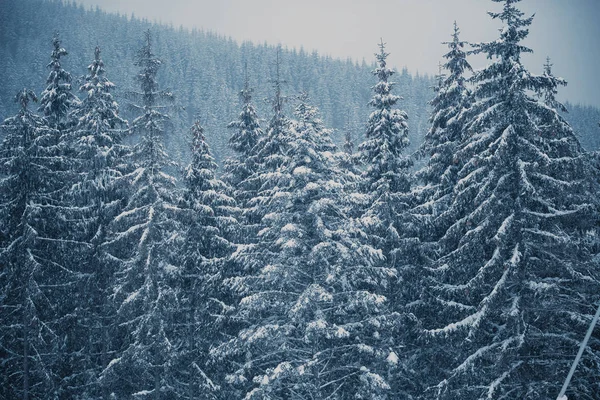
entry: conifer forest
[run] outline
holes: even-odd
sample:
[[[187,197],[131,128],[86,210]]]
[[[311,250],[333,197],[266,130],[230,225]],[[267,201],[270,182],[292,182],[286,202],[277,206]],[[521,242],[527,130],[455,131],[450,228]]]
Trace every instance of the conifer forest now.
[[[435,77],[392,68],[388,60],[391,37],[373,43],[373,58],[362,63],[280,46],[236,41],[207,31],[183,29],[56,0],[0,0],[0,381],[0,400],[230,399],[512,400],[600,400],[600,325],[582,347],[600,301],[600,109],[558,100],[565,81],[555,70],[551,54],[544,65],[528,65],[522,56],[535,51],[522,42],[537,28],[536,17],[522,12],[522,0],[487,0],[489,15],[470,15],[496,27],[496,39],[484,43],[461,33],[461,21],[447,21],[447,36],[436,38],[442,62]],[[560,391],[581,347],[583,351],[565,393]],[[472,57],[486,58],[484,68],[472,68]]]

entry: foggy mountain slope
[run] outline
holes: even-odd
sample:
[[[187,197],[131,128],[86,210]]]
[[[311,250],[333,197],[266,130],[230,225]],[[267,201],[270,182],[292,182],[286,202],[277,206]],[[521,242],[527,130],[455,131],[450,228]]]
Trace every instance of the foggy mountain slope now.
[[[574,130],[578,135],[579,140],[584,148],[591,151],[596,151],[600,149],[600,126],[598,125],[600,122],[600,109],[592,106],[588,106],[577,104],[572,104],[568,102],[565,105],[569,113],[563,115],[572,126]]]
[[[11,115],[15,109],[13,102],[14,95],[23,86],[34,88],[38,93],[44,87],[52,35],[58,32],[69,55],[64,58],[64,66],[75,78],[83,75],[96,45],[100,45],[109,78],[118,86],[115,93],[125,117],[129,117],[124,94],[133,87],[136,69],[133,63],[136,50],[141,42],[144,30],[150,28],[155,36],[155,53],[164,62],[158,77],[161,87],[169,88],[174,94],[179,107],[174,120],[174,135],[167,139],[169,152],[177,159],[186,159],[187,146],[184,137],[194,117],[199,116],[206,128],[206,133],[220,163],[228,151],[226,143],[230,134],[225,126],[227,122],[236,118],[239,108],[238,91],[243,87],[245,63],[261,119],[266,118],[271,109],[267,100],[272,96],[271,79],[273,74],[276,46],[264,44],[238,43],[230,39],[208,32],[177,29],[170,26],[154,24],[137,18],[109,14],[97,9],[92,11],[79,6],[54,1],[32,0],[5,0],[0,3],[0,70],[5,71],[5,83],[0,89],[0,117]],[[375,83],[371,74],[372,64],[338,60],[301,50],[283,48],[282,53],[282,77],[286,82],[283,89],[289,103],[302,90],[307,90],[323,114],[325,124],[336,129],[335,138],[339,143],[345,126],[352,125],[355,137],[362,134],[369,113],[368,106],[370,88]],[[427,128],[428,110],[427,102],[431,96],[432,79],[427,76],[412,76],[405,70],[396,76],[397,92],[404,97],[401,105],[409,114],[412,149],[416,148]]]

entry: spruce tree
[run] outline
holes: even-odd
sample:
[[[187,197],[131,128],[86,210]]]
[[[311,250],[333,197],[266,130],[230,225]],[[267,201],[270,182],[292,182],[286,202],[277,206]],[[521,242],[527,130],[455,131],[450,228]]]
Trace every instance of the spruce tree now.
[[[463,49],[466,43],[459,39],[460,31],[455,21],[452,41],[442,43],[448,46],[449,52],[444,55],[446,62],[442,67],[449,73],[440,72],[435,97],[431,102],[432,110],[430,122],[431,126],[419,151],[419,156],[427,158],[427,163],[416,175],[420,185],[416,190],[417,204],[413,209],[412,213],[420,216],[420,236],[422,240],[434,242],[444,233],[447,228],[444,223],[445,211],[451,198],[452,192],[461,163],[456,153],[462,138],[462,127],[461,112],[468,107],[470,92],[466,85],[467,81],[464,74],[472,69],[466,58],[466,53]]]
[[[17,115],[4,121],[1,126],[5,136],[0,149],[0,266],[0,292],[0,358],[3,372],[0,377],[0,397],[5,398],[35,399],[54,398],[57,393],[54,365],[61,338],[56,331],[56,316],[52,299],[44,287],[48,280],[44,261],[43,230],[46,199],[52,191],[51,178],[47,170],[53,164],[52,138],[55,132],[45,126],[45,121],[31,112],[28,107],[31,101],[37,102],[37,98],[31,90],[24,89],[15,96],[20,109]]]
[[[70,191],[76,180],[75,162],[72,147],[73,110],[79,105],[79,101],[72,91],[70,74],[62,67],[62,60],[67,53],[56,33],[52,41],[53,50],[50,56],[49,71],[46,89],[41,93],[39,111],[43,112],[43,119],[49,134],[44,137],[45,177],[46,194],[40,203],[39,224],[37,228],[38,258],[45,276],[45,294],[53,311],[52,323],[57,345],[52,355],[53,363],[51,368],[54,381],[54,396],[63,397],[72,397],[84,383],[85,379],[76,365],[82,348],[80,327],[76,311],[79,307],[77,296],[69,296],[86,277],[85,267],[81,262],[90,246],[76,233],[82,210],[71,203]]]
[[[448,211],[462,163],[457,154],[463,139],[463,112],[469,106],[470,94],[464,74],[472,70],[463,47],[467,44],[459,39],[460,31],[455,21],[451,42],[443,42],[450,49],[444,56],[446,62],[441,64],[435,88],[435,96],[430,103],[432,107],[430,122],[431,126],[417,153],[418,156],[427,160],[425,165],[415,174],[419,184],[413,190],[414,202],[409,212],[410,218],[406,233],[407,237],[413,237],[412,241],[407,240],[402,258],[406,266],[402,271],[402,281],[411,283],[404,288],[402,303],[407,305],[406,311],[418,315],[422,320],[412,321],[405,333],[408,335],[406,341],[411,344],[411,350],[406,352],[412,386],[412,393],[421,393],[430,385],[438,382],[443,373],[435,368],[424,368],[432,358],[437,357],[437,348],[430,344],[428,336],[421,333],[420,326],[429,324],[425,320],[434,320],[438,317],[431,303],[425,282],[431,278],[431,267],[439,253],[439,241],[452,222],[453,214]]]
[[[290,131],[291,127],[291,120],[285,114],[284,106],[288,99],[282,93],[282,86],[285,82],[280,77],[281,62],[280,57],[281,49],[277,48],[275,68],[276,76],[273,82],[274,95],[272,101],[272,107],[273,115],[269,122],[266,134],[260,137],[255,146],[254,155],[256,171],[246,179],[241,187],[254,195],[247,201],[244,208],[244,213],[249,224],[260,224],[265,212],[262,208],[263,203],[270,194],[277,190],[277,182],[270,173],[276,173],[286,158],[287,144],[291,139]]]
[[[538,90],[538,95],[543,101],[547,106],[555,109],[561,112],[566,113],[568,112],[567,108],[561,103],[557,101],[556,97],[558,93],[557,86],[566,86],[567,84],[565,80],[561,78],[555,77],[552,72],[553,65],[551,61],[550,57],[546,57],[546,62],[543,66],[544,70],[543,75],[551,84],[544,87]]]
[[[370,195],[369,206],[365,211],[362,220],[371,236],[375,247],[383,250],[389,266],[395,268],[395,251],[398,246],[400,235],[398,223],[401,215],[407,208],[406,194],[410,190],[411,180],[409,169],[412,164],[410,158],[403,154],[409,143],[408,134],[407,115],[404,111],[394,108],[400,97],[391,93],[395,83],[389,80],[395,72],[386,66],[389,53],[385,52],[385,43],[380,42],[380,52],[375,54],[379,65],[372,73],[379,79],[373,90],[374,94],[369,104],[374,108],[367,122],[366,139],[358,148],[360,160],[366,165],[363,175],[364,193]]]
[[[181,210],[178,206],[176,179],[165,172],[170,163],[161,139],[166,133],[167,115],[161,112],[163,101],[172,99],[171,93],[160,91],[155,77],[162,63],[153,53],[150,31],[146,31],[143,47],[139,50],[135,64],[141,69],[136,78],[142,90],[129,94],[133,100],[137,99],[141,103],[134,103],[134,108],[141,111],[141,115],[131,123],[130,132],[141,137],[133,147],[130,161],[133,170],[121,178],[129,187],[127,201],[122,212],[111,221],[110,235],[104,246],[115,269],[112,298],[117,310],[117,322],[123,329],[120,339],[121,349],[105,369],[102,376],[102,384],[118,396],[136,396],[140,398],[161,399],[172,398],[177,392],[175,369],[176,354],[180,345],[174,338],[175,324],[174,318],[177,313],[181,275],[178,241],[182,229],[179,221]]]
[[[243,211],[240,217],[242,222],[238,227],[236,235],[232,238],[238,243],[248,243],[252,241],[256,234],[258,227],[258,218],[253,216],[249,202],[255,195],[257,190],[256,181],[251,180],[257,169],[257,165],[260,161],[258,154],[258,143],[264,135],[254,106],[252,102],[252,90],[249,85],[247,66],[244,87],[240,93],[240,98],[242,102],[242,110],[237,120],[229,123],[227,127],[235,131],[229,140],[229,147],[235,152],[235,156],[227,160],[225,164],[225,175],[224,179],[232,188],[235,199]]]
[[[354,219],[359,217],[363,211],[369,204],[369,196],[362,192],[362,179],[360,166],[355,151],[354,128],[351,121],[349,112],[346,125],[344,129],[344,141],[341,151],[337,151],[335,155],[336,159],[336,165],[340,172],[340,182],[343,186],[345,203],[343,206],[347,216]]]
[[[233,295],[233,305],[237,304],[248,293],[241,277],[245,275],[250,276],[257,273],[262,267],[253,255],[256,251],[261,241],[260,233],[264,228],[263,218],[268,212],[264,204],[272,194],[278,191],[276,175],[286,156],[286,144],[291,138],[291,120],[284,114],[284,104],[286,99],[282,94],[282,81],[280,77],[280,48],[277,49],[275,67],[276,77],[273,81],[274,96],[272,102],[273,117],[270,119],[266,134],[258,135],[258,140],[252,149],[247,149],[253,168],[253,172],[235,187],[238,200],[242,207],[243,223],[238,230],[242,234],[237,236],[241,243],[228,262],[229,275],[223,282],[225,286]],[[250,390],[250,383],[231,378],[234,374],[230,374],[231,379],[227,379],[231,392],[238,396],[242,396],[246,389]],[[239,318],[236,311],[228,317],[228,322],[236,333],[248,325],[246,318]],[[232,352],[228,352],[227,356],[230,373],[232,369],[238,369],[244,358],[239,353],[234,357]],[[218,351],[212,355],[218,359],[222,359],[225,353]]]
[[[492,0],[503,5],[502,11],[489,13],[491,17],[505,23],[498,40],[475,45],[475,53],[485,55],[494,62],[474,75],[474,102],[466,113],[466,135],[458,150],[462,165],[457,177],[448,211],[453,220],[441,240],[440,257],[435,261],[433,275],[426,288],[430,305],[420,320],[438,356],[423,370],[441,372],[440,382],[424,396],[441,399],[497,399],[504,398],[535,399],[556,397],[599,299],[599,271],[593,257],[594,229],[598,219],[597,208],[593,196],[595,174],[570,127],[555,110],[532,97],[532,93],[555,90],[557,81],[549,77],[532,75],[523,65],[521,55],[532,51],[521,43],[528,35],[533,17],[526,18],[516,5],[520,0]],[[569,397],[593,398],[600,389],[596,378],[599,358],[590,350],[572,382]],[[590,349],[599,349],[597,339],[591,343]]]
[[[393,341],[389,334],[391,321],[387,313],[386,298],[382,294],[393,271],[381,266],[381,253],[363,242],[364,235],[346,216],[342,208],[343,194],[333,154],[337,151],[313,107],[303,97],[296,109],[297,121],[289,122],[285,131],[286,141],[262,147],[280,149],[275,170],[260,170],[266,191],[259,192],[263,214],[259,243],[241,248],[233,257],[242,264],[252,266],[249,273],[230,279],[231,285],[243,295],[235,315],[247,324],[235,337],[215,350],[213,354],[223,357],[245,357],[245,361],[228,377],[228,381],[243,383],[246,399],[331,398],[386,398],[390,388],[385,378]]]
[[[111,266],[102,247],[107,239],[108,224],[120,212],[125,188],[116,186],[126,169],[122,160],[128,150],[121,142],[127,122],[119,116],[119,107],[112,94],[115,86],[105,75],[105,69],[99,47],[95,47],[94,60],[88,67],[89,72],[80,88],[84,96],[80,105],[72,114],[76,123],[70,136],[73,156],[75,163],[74,169],[78,177],[69,194],[72,206],[80,209],[76,224],[73,228],[73,233],[90,245],[81,261],[88,278],[80,281],[77,291],[80,327],[79,334],[82,340],[78,363],[82,376],[82,392],[89,396],[99,396],[104,389],[103,398],[108,398],[107,390],[98,386],[98,377],[110,361],[110,353],[114,350],[111,342],[114,331],[115,312],[109,299],[112,280]]]
[[[69,116],[70,112],[79,102],[77,98],[72,92],[72,88],[71,84],[72,80],[71,74],[62,68],[61,58],[69,54],[61,45],[61,41],[57,32],[52,39],[53,50],[51,56],[51,61],[47,66],[50,70],[47,80],[47,86],[40,96],[40,110],[43,114],[48,124],[51,128],[63,131],[70,126]]]
[[[182,345],[178,358],[181,381],[185,383],[185,391],[180,394],[181,398],[219,398],[219,390],[222,386],[224,369],[213,363],[209,356],[209,349],[221,340],[222,332],[228,328],[226,314],[233,300],[222,284],[227,275],[226,261],[235,248],[230,238],[235,234],[238,227],[237,217],[239,213],[235,201],[231,196],[232,189],[215,176],[217,166],[205,138],[203,128],[197,120],[191,128],[191,149],[192,159],[185,171],[184,181],[186,186],[183,199],[184,216],[187,220],[182,243],[182,285],[180,293],[181,314],[181,329],[178,333]]]
[[[229,147],[236,153],[236,157],[227,161],[225,169],[228,183],[235,188],[243,186],[242,182],[244,181],[255,172],[255,157],[256,145],[263,134],[255,108],[252,102],[252,89],[249,85],[247,70],[244,86],[240,93],[240,98],[242,102],[242,110],[237,120],[231,122],[226,126],[234,131],[229,140]],[[238,198],[244,197],[240,192]]]

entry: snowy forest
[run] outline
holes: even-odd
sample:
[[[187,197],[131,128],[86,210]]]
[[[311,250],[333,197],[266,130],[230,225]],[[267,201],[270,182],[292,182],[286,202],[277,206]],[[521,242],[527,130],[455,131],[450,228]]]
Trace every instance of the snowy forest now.
[[[537,20],[519,10],[521,0],[490,0],[488,15],[472,15],[498,27],[497,39],[486,43],[462,36],[459,21],[449,21],[438,76],[415,75],[389,67],[385,38],[373,45],[374,59],[358,63],[276,46],[241,43],[207,32],[174,28],[58,1],[0,0],[0,117],[0,399],[153,399],[316,399],[445,400],[556,399],[600,302],[600,126],[600,109],[560,102],[560,89],[568,83],[554,71],[551,54],[544,65],[524,65],[523,56],[534,51],[523,44]],[[594,331],[566,391],[569,400],[600,399],[600,328]],[[482,54],[488,60],[485,68],[473,69],[469,59]]]

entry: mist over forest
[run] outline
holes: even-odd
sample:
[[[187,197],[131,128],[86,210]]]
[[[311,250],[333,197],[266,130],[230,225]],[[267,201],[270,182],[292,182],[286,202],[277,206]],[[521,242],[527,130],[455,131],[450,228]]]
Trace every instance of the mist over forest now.
[[[0,118],[4,119],[15,111],[14,94],[24,86],[40,92],[44,87],[52,36],[57,32],[69,54],[63,61],[65,68],[72,74],[77,86],[83,78],[96,45],[100,46],[112,80],[116,85],[114,96],[122,104],[121,111],[127,118],[132,116],[124,95],[135,87],[135,55],[145,29],[152,29],[155,37],[154,47],[163,64],[157,78],[162,87],[172,90],[179,108],[172,111],[174,126],[171,133],[165,137],[165,143],[172,157],[182,161],[188,160],[189,154],[185,132],[196,118],[200,118],[219,164],[232,154],[226,144],[230,133],[226,127],[227,122],[235,118],[239,107],[239,91],[243,88],[246,67],[260,118],[268,119],[277,44],[236,42],[229,38],[205,31],[157,24],[131,15],[109,14],[98,8],[88,8],[69,2],[33,0],[22,1],[8,0],[2,3],[2,25],[0,29],[0,69],[6,71],[7,80],[0,90]],[[375,57],[359,61],[332,59],[310,50],[283,48],[281,54],[281,74],[286,95],[291,100],[303,91],[307,91],[321,112],[324,123],[333,131],[334,141],[341,145],[345,129],[350,129],[357,138],[362,136],[369,112],[370,89],[374,82],[371,72],[375,67]],[[415,151],[422,142],[429,127],[430,107],[435,81],[433,76],[414,74],[403,68],[394,78],[397,94],[402,96],[401,105],[410,118],[410,151]],[[596,150],[600,148],[597,122],[600,118],[600,109],[566,101],[568,113],[563,116],[571,123],[586,150]],[[383,38],[389,41],[402,38]]]

